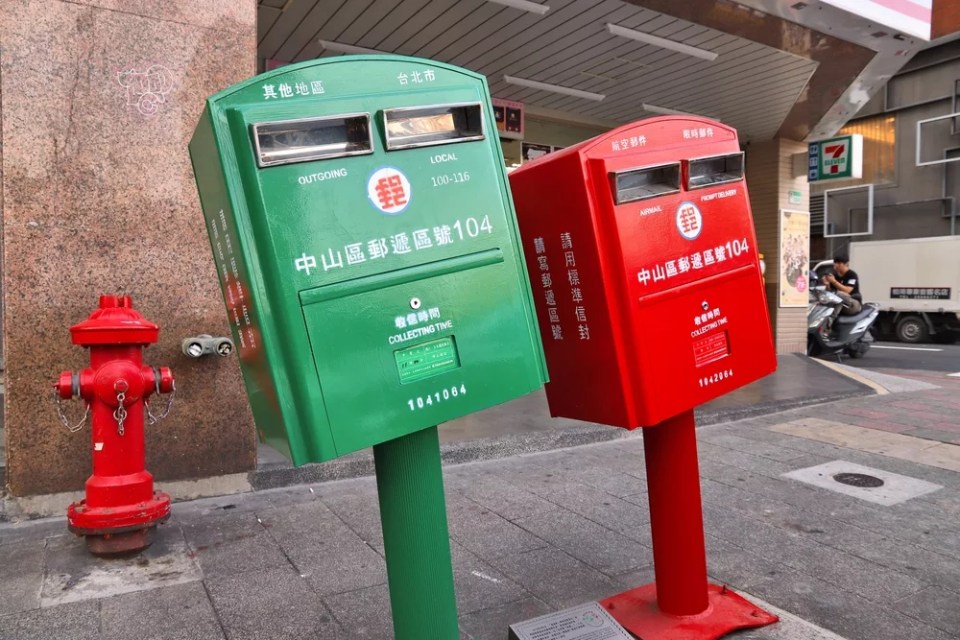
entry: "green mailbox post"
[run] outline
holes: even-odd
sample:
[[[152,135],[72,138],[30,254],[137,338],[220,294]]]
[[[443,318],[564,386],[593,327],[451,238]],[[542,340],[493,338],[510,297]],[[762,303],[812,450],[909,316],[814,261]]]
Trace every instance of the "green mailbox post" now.
[[[318,59],[263,74],[210,97],[189,147],[208,232],[259,436],[298,464],[324,461],[373,445],[396,639],[457,639],[458,634],[436,425],[531,392],[544,384],[546,370],[485,78],[467,70],[422,59],[381,55]]]

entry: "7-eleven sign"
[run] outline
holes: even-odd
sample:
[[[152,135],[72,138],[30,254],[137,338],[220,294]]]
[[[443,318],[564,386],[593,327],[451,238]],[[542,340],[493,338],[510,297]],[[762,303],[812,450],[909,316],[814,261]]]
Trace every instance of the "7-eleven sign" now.
[[[859,134],[855,134],[809,143],[808,162],[808,182],[836,179],[855,179],[862,178],[863,153],[863,137]]]

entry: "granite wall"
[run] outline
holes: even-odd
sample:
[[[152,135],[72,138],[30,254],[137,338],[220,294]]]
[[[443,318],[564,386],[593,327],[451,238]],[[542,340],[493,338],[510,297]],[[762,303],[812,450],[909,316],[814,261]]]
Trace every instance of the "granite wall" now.
[[[61,370],[83,368],[88,354],[70,343],[69,326],[85,318],[96,307],[98,295],[122,291],[132,295],[135,308],[161,327],[160,342],[145,351],[147,363],[172,367],[178,382],[173,412],[161,424],[147,428],[148,467],[159,481],[240,472],[254,467],[256,444],[254,429],[235,358],[189,360],[179,352],[182,338],[202,333],[227,335],[228,328],[186,148],[207,96],[256,73],[256,0],[0,0],[0,124],[2,128],[3,330],[6,382],[4,413],[7,443],[7,483],[14,496],[80,489],[90,470],[90,430],[70,434],[58,421],[51,388]],[[67,403],[72,419],[82,416],[81,402]]]

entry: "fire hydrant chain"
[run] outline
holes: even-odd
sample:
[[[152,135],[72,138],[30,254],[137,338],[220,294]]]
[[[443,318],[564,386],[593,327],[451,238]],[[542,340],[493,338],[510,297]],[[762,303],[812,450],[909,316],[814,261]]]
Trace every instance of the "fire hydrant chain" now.
[[[124,406],[124,402],[126,398],[124,391],[117,391],[117,398],[118,406],[113,414],[118,426],[118,434],[122,437],[124,434],[124,422],[128,414]]]
[[[156,424],[165,418],[169,413],[171,409],[176,389],[175,387],[175,383],[171,383],[171,389],[167,397],[167,404],[165,408],[159,416],[154,416],[150,409],[150,403],[145,400],[144,402],[148,418],[149,424],[152,425]],[[155,377],[156,383],[156,390],[157,394],[160,394],[160,377],[158,373]]]
[[[54,397],[59,419],[64,426],[71,433],[75,433],[83,428],[90,413],[90,403],[85,403],[86,408],[83,416],[79,422],[75,425],[71,425],[63,410],[60,396],[56,388],[54,390]]]

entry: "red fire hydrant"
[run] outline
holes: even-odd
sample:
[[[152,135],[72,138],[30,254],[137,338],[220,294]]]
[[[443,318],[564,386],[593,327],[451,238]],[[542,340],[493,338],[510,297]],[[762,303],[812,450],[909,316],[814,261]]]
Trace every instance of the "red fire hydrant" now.
[[[90,367],[78,373],[65,371],[54,388],[61,421],[73,432],[82,428],[88,414],[92,414],[93,470],[85,485],[85,499],[70,505],[67,512],[69,529],[78,535],[85,536],[88,550],[95,555],[111,555],[136,551],[149,547],[151,530],[170,516],[170,495],[154,490],[152,476],[145,468],[144,419],[146,413],[152,424],[166,416],[169,411],[175,387],[171,371],[167,367],[153,368],[142,364],[142,349],[158,340],[159,326],[149,322],[133,309],[130,296],[100,296],[99,307],[86,320],[71,327],[72,343],[90,348]],[[79,425],[71,426],[60,410],[60,400],[81,397],[86,403],[88,409]],[[152,415],[147,399],[154,393],[169,393],[166,410],[159,416]]]

